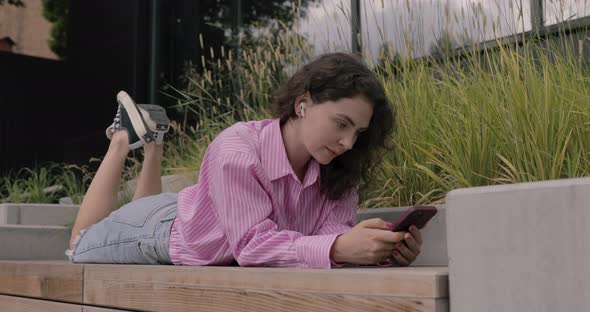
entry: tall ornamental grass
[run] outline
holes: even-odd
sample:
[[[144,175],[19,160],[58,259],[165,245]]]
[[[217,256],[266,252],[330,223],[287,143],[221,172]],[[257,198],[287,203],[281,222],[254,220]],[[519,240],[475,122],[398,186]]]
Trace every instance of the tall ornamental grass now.
[[[201,59],[203,71],[199,72],[189,69],[186,76],[187,86],[184,90],[174,89],[171,95],[178,99],[176,108],[184,116],[183,120],[172,123],[172,135],[167,136],[163,167],[165,173],[193,172],[199,170],[200,163],[208,145],[220,131],[240,121],[270,118],[270,106],[273,91],[299,66],[311,58],[312,50],[302,36],[287,31],[284,36],[263,38],[243,49],[235,56],[235,50],[222,48],[221,55],[215,55],[211,48],[207,57]],[[201,48],[207,50],[202,37],[200,37]]]
[[[386,64],[382,80],[397,111],[398,127],[390,142],[396,147],[393,153],[388,153],[382,166],[365,196],[364,206],[393,206],[442,202],[446,193],[457,188],[587,176],[590,169],[590,83],[587,70],[579,62],[580,58],[572,52],[552,53],[538,45],[527,43],[522,47],[506,47],[484,53],[483,57],[469,56],[461,61],[450,60],[433,66],[422,63],[415,64],[410,68],[401,68],[398,75],[392,78],[391,67]]]
[[[466,34],[449,34],[436,43],[445,57],[437,60],[430,58],[411,59],[413,42],[406,42],[407,51],[388,56],[384,53],[375,61],[368,52],[362,54],[382,82],[395,111],[397,127],[388,140],[393,149],[387,153],[370,181],[362,181],[361,207],[383,207],[444,202],[445,193],[457,188],[588,176],[590,168],[590,85],[584,49],[571,46],[571,40],[563,40],[563,44],[554,46],[540,40],[525,41],[522,45],[508,44],[488,51]],[[277,32],[280,36],[261,35],[242,45],[240,50],[222,48],[217,54],[205,44],[206,38],[199,38],[201,47],[206,53],[201,60],[202,70],[187,70],[185,89],[171,89],[183,118],[175,122],[166,140],[163,174],[197,172],[208,145],[221,130],[239,121],[269,118],[272,94],[284,80],[314,55],[314,42],[309,42],[297,33],[297,23],[291,30],[284,26]],[[40,171],[21,179],[7,178],[0,182],[0,201],[29,200],[35,196],[54,201],[54,194],[47,195],[47,185],[60,184],[46,179],[46,173]],[[64,175],[61,182],[66,193],[79,196],[86,188],[76,186],[76,175]],[[465,47],[461,57],[456,57],[446,48],[453,47],[453,35],[474,43]],[[125,172],[125,177],[134,177],[139,171],[140,161],[133,159],[131,168]],[[396,28],[397,33],[394,37],[407,38],[412,34]],[[440,20],[451,21],[454,17],[444,10],[447,15]],[[586,38],[576,43],[584,47]],[[409,16],[414,16],[407,1]],[[522,11],[517,21],[523,22]],[[300,15],[295,7],[293,14]]]
[[[382,58],[379,63],[368,60],[383,83],[396,112],[397,129],[389,139],[394,151],[386,153],[383,161],[373,178],[361,194],[362,207],[382,207],[444,202],[445,193],[456,188],[586,176],[590,169],[590,87],[586,69],[580,64],[581,56],[569,50],[560,53],[555,49],[549,50],[538,43],[526,42],[521,46],[509,45],[482,54],[465,52],[464,57],[437,61]],[[243,49],[240,62],[232,62],[212,55],[203,74],[191,73],[189,89],[180,91],[179,107],[196,117],[196,122],[177,125],[178,135],[167,147],[165,166],[168,171],[196,171],[207,146],[219,131],[238,121],[268,118],[271,94],[288,75],[312,56],[304,50],[291,59],[289,45],[296,41],[268,41],[255,48]],[[223,88],[223,84],[230,82],[239,89]]]

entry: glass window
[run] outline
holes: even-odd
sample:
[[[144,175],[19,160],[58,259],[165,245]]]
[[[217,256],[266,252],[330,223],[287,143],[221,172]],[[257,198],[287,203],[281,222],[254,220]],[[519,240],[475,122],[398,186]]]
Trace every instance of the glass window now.
[[[391,53],[407,54],[416,57],[468,44],[472,42],[479,42],[510,35],[531,29],[529,0],[440,0],[418,1],[396,0],[363,0],[361,4],[361,20],[364,48],[375,58],[384,47]]]
[[[590,0],[543,0],[544,13],[544,17],[546,25],[550,25],[562,22],[566,22],[590,15]]]

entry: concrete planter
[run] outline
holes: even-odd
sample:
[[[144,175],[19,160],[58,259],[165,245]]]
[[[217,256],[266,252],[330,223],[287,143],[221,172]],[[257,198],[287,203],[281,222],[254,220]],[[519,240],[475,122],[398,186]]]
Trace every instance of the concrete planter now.
[[[0,225],[10,225],[2,231],[5,235],[0,235],[0,246],[5,246],[11,252],[0,254],[0,259],[28,259],[61,259],[69,241],[69,231],[62,226],[71,223],[75,219],[79,205],[28,204],[1,204],[0,209]],[[444,266],[448,265],[446,247],[445,210],[444,206],[437,206],[439,212],[421,232],[424,240],[422,252],[412,266]],[[395,221],[408,207],[400,207],[396,208],[379,208],[362,211],[357,214],[357,221],[373,218],[381,218],[388,221]],[[27,247],[23,247],[18,241],[27,241]],[[52,249],[60,249],[63,254],[56,254]],[[23,233],[21,239],[16,236],[19,231]],[[43,258],[44,249],[47,257]],[[25,225],[34,225],[29,228]],[[44,230],[42,226],[48,226]]]
[[[26,204],[0,204],[0,225],[4,224],[19,225],[48,225],[63,226],[73,222],[76,216],[79,205],[36,204]]]
[[[482,311],[535,311],[539,312],[568,311],[590,311],[590,178],[559,180],[454,190],[447,195],[447,229],[449,264],[450,305],[453,312]]]
[[[68,247],[70,236],[70,230],[64,226],[34,225],[0,225],[0,260],[65,260],[67,259],[64,253]]]
[[[66,260],[64,253],[68,247],[70,236],[70,229],[64,226],[73,222],[76,216],[79,206],[75,205],[33,204],[0,204],[0,260]]]

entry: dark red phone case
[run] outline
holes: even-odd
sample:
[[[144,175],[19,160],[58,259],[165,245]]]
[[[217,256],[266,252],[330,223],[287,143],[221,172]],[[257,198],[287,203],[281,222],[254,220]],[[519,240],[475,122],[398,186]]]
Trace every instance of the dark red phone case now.
[[[432,206],[414,206],[405,211],[393,224],[393,230],[391,230],[395,232],[404,231],[408,231],[410,226],[414,225],[420,229],[422,229],[433,216],[436,215],[437,211],[436,207]]]

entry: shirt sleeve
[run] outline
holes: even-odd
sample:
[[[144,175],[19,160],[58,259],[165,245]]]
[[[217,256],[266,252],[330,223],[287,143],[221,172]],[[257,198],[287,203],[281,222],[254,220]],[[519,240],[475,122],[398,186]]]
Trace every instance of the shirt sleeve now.
[[[358,209],[358,186],[354,191],[349,192],[346,196],[339,200],[329,202],[332,207],[330,213],[317,232],[318,235],[327,235],[334,234],[338,236],[347,232],[354,226],[356,213]],[[337,263],[331,260],[332,267],[342,267],[345,263]]]
[[[338,234],[333,233],[322,235],[305,236],[300,232],[285,230],[279,231],[277,224],[268,217],[273,213],[271,199],[262,185],[262,178],[265,174],[257,159],[247,153],[239,152],[230,152],[217,159],[210,181],[209,192],[216,214],[226,236],[234,257],[241,266],[260,266],[314,268],[331,268],[331,263],[329,255],[331,247]]]
[[[356,213],[358,209],[358,187],[338,200],[328,201],[331,206],[329,215],[319,228],[316,234],[320,235],[333,234],[342,234],[350,230],[354,226]]]

